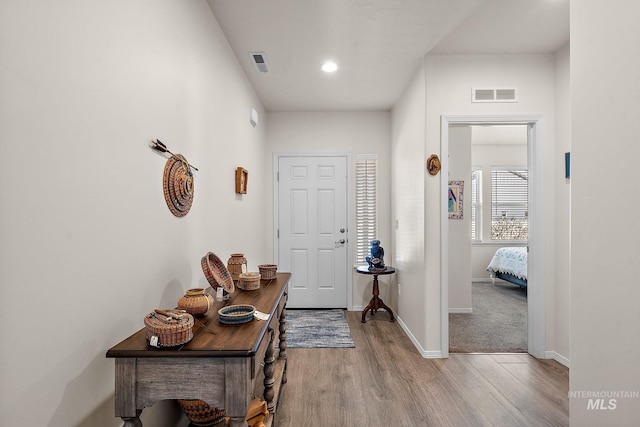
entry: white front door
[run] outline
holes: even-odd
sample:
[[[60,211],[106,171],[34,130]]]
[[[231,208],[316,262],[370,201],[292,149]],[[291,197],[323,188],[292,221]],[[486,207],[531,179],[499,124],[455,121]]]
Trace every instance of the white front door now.
[[[278,270],[292,272],[287,305],[291,308],[346,308],[348,303],[347,294],[348,255],[347,206],[347,156],[284,156],[278,158]]]

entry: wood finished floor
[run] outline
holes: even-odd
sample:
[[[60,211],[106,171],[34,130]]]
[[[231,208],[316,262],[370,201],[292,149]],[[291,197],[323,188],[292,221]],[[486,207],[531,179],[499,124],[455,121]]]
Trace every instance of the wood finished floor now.
[[[347,318],[356,347],[347,349],[332,348],[322,349],[288,349],[288,382],[282,388],[275,421],[276,427],[337,426],[397,427],[406,426],[569,426],[568,369],[555,361],[536,359],[526,354],[453,354],[447,359],[423,359],[398,324],[389,322],[389,316],[381,310],[364,324],[360,322],[361,312],[347,312]]]

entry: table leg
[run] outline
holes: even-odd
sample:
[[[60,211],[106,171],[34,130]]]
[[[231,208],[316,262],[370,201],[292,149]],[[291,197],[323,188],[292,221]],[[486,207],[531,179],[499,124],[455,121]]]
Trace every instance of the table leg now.
[[[252,397],[253,384],[251,380],[252,368],[249,358],[237,358],[231,357],[225,359],[225,373],[224,380],[226,385],[224,386],[225,394],[225,403],[224,407],[230,420],[229,425],[233,427],[247,427],[246,417],[249,409]],[[262,339],[271,339],[269,336]]]
[[[384,303],[379,297],[379,290],[378,275],[374,275],[373,288],[373,296],[367,307],[363,310],[361,322],[366,324],[366,315],[368,311],[371,311],[373,315],[379,308],[385,309],[389,313],[391,322],[394,322],[395,320],[392,310],[387,306]]]
[[[136,358],[118,358],[115,362],[115,415],[124,421],[123,427],[142,427],[142,423],[139,417],[143,410],[137,408],[137,374],[138,364]]]
[[[143,427],[141,420],[139,418],[142,411],[140,410],[136,410],[136,414],[137,413],[135,417],[121,417],[121,418],[124,422],[123,427]]]
[[[269,328],[268,332],[270,335],[269,339],[270,341],[265,354],[264,363],[264,397],[267,404],[267,409],[272,413],[275,409],[275,405],[274,400],[275,396],[274,383],[275,383],[274,376],[275,369],[274,365],[275,357],[274,342],[275,331]]]
[[[282,384],[285,384],[287,381],[287,374],[286,369],[287,365],[286,358],[287,360],[286,345],[286,311],[287,313],[286,307],[284,307],[280,318],[279,329],[279,350],[278,359],[282,359],[285,360],[285,365],[283,373]]]

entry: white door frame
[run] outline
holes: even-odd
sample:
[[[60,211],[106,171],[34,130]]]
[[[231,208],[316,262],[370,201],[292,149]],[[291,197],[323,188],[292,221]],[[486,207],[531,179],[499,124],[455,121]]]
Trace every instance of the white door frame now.
[[[479,124],[520,124],[527,125],[528,137],[529,202],[529,228],[528,283],[532,284],[527,288],[528,304],[528,353],[538,358],[546,358],[546,291],[544,246],[545,242],[544,197],[544,164],[543,121],[541,115],[450,116],[441,116],[441,262],[441,339],[442,357],[448,357],[449,349],[448,264],[448,210],[447,199],[449,163],[449,125],[454,124],[470,125]]]
[[[348,225],[347,236],[348,242],[356,242],[353,237],[355,230],[353,201],[352,170],[352,157],[351,153],[304,153],[273,153],[273,204],[274,208],[273,219],[273,251],[274,263],[278,265],[279,249],[278,222],[279,214],[279,187],[278,183],[279,163],[279,159],[283,157],[345,157],[347,165],[346,196],[347,221]],[[353,245],[349,244],[347,254],[347,310],[353,310],[353,290],[352,292],[353,272],[351,268],[353,264]]]

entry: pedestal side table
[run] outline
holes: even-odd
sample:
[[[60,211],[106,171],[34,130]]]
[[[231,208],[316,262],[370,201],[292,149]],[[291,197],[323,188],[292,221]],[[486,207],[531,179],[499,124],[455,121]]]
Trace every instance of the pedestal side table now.
[[[378,275],[387,275],[395,273],[395,268],[387,266],[383,269],[371,269],[367,266],[359,266],[356,270],[358,273],[368,275],[373,275],[373,291],[372,289],[373,296],[366,308],[363,310],[361,322],[366,324],[366,315],[368,311],[372,311],[372,315],[376,313],[378,309],[382,308],[388,312],[390,316],[390,321],[394,323],[395,319],[392,311],[388,306],[384,304],[383,300],[379,298],[379,290]]]

